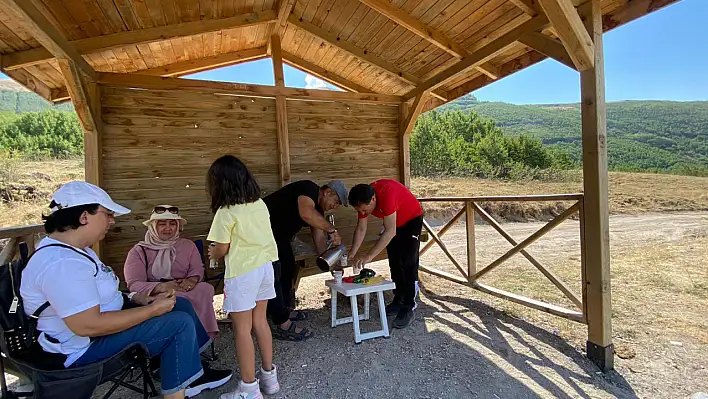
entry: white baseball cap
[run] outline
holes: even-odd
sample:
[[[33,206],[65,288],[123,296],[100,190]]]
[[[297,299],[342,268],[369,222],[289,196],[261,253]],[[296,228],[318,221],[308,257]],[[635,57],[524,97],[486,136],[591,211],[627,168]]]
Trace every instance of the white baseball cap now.
[[[82,205],[97,204],[105,208],[110,211],[114,212],[115,216],[125,215],[131,213],[130,209],[124,207],[114,202],[108,194],[102,189],[90,183],[79,181],[74,181],[62,185],[58,190],[54,192],[51,198],[55,206],[51,208],[51,212],[53,213],[61,209],[69,208]]]

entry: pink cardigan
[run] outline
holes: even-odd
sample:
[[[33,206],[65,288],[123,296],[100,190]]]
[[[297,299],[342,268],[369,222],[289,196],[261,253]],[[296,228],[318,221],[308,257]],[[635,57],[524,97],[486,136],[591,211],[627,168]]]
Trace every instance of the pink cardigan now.
[[[143,250],[139,245],[135,245],[128,253],[124,266],[124,274],[125,280],[130,291],[148,294],[161,282],[153,276],[148,266],[146,271],[145,258]],[[204,267],[202,259],[196,246],[191,240],[180,238],[175,245],[177,250],[175,260],[172,266],[171,273],[173,279],[182,279],[196,276],[202,279],[204,274]],[[151,265],[157,255],[157,251],[145,248],[149,265]]]

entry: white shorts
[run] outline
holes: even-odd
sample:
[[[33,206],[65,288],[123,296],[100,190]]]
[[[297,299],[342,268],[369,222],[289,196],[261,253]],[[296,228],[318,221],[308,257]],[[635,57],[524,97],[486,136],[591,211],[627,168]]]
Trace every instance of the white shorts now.
[[[226,313],[247,311],[255,308],[257,301],[265,301],[276,297],[274,285],[274,274],[273,267],[271,262],[267,262],[258,268],[236,277],[224,280],[224,296],[223,309]]]

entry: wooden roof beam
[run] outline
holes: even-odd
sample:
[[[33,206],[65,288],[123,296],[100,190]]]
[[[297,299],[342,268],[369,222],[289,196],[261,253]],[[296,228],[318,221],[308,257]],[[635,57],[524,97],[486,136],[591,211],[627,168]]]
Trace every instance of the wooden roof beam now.
[[[519,38],[528,33],[537,31],[548,24],[548,20],[545,15],[538,15],[502,36],[486,45],[445,70],[439,73],[404,95],[407,100],[416,96],[428,90],[433,90],[445,84],[460,74],[483,64],[492,58],[506,50],[509,46],[515,43]]]
[[[541,33],[533,32],[520,37],[519,42],[573,69],[577,69],[576,68],[570,56],[560,42],[549,37]]]
[[[417,77],[400,69],[384,60],[352,44],[342,40],[335,34],[329,32],[311,23],[301,20],[293,15],[288,17],[288,23],[308,32],[324,41],[336,46],[352,55],[386,71],[408,83],[415,86],[421,84],[421,80]],[[438,91],[432,92],[430,94],[445,100],[445,93]]]
[[[206,58],[185,61],[139,71],[133,72],[133,74],[170,77],[176,77],[194,73],[207,71],[222,67],[235,65],[241,63],[264,58],[267,57],[266,46],[256,48],[231,52]]]
[[[182,78],[160,77],[115,73],[98,73],[98,83],[126,87],[160,90],[199,90],[228,95],[234,95],[272,97],[283,96],[294,99],[375,103],[399,104],[403,102],[402,96],[373,93],[356,93],[325,90],[293,88],[237,83],[216,82]]]
[[[96,73],[93,69],[66,38],[30,0],[0,0],[0,5],[5,5],[4,10],[9,10],[25,22],[23,27],[45,48],[55,57],[69,60],[76,64],[76,66],[92,80],[96,80]]]
[[[594,66],[594,44],[571,0],[538,0],[541,7],[551,23],[556,29],[557,33],[578,71],[584,71]]]
[[[230,29],[246,27],[261,24],[275,22],[277,16],[273,9],[261,12],[249,13],[221,19],[210,19],[124,32],[82,39],[69,42],[79,54],[88,54],[131,45],[144,44],[179,37],[184,37]],[[7,54],[4,58],[2,67],[6,70],[11,70],[48,61],[54,57],[53,53],[44,48],[38,48]],[[0,2],[15,1],[23,3],[28,0],[0,0]]]
[[[341,77],[319,66],[290,53],[283,51],[282,55],[284,62],[297,69],[314,76],[342,89],[350,92],[367,93],[371,93],[371,90]]]
[[[429,27],[420,21],[385,0],[358,0],[362,3],[373,9],[389,19],[453,56],[459,59],[461,59],[469,55],[468,51],[453,40],[447,37],[442,33]],[[488,63],[484,65],[476,67],[476,69],[488,76],[493,77],[496,67]],[[531,0],[522,0],[526,2]]]
[[[272,35],[277,34],[281,39],[284,34],[288,19],[290,15],[295,4],[296,0],[280,0],[277,17],[276,23],[272,26],[268,36],[267,53],[269,55],[272,53],[271,42]]]
[[[538,5],[537,0],[508,0],[512,3],[518,8],[522,10],[525,13],[533,17],[534,16],[538,15],[540,10],[540,6]]]

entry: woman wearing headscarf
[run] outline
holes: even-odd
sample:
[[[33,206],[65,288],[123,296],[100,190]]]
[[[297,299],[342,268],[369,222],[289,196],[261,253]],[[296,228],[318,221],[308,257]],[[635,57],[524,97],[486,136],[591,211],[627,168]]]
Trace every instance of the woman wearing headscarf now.
[[[144,240],[135,245],[129,252],[124,265],[124,273],[127,285],[131,291],[152,295],[175,290],[178,297],[184,297],[191,302],[199,318],[209,335],[214,338],[219,332],[213,305],[214,287],[203,281],[204,267],[199,251],[193,241],[179,237],[186,220],[179,215],[179,208],[169,205],[159,205],[154,208],[149,220],[142,223],[148,228]]]

